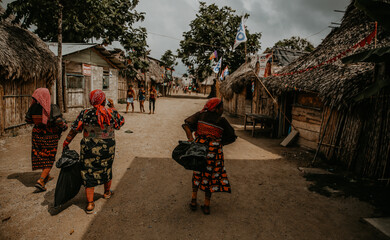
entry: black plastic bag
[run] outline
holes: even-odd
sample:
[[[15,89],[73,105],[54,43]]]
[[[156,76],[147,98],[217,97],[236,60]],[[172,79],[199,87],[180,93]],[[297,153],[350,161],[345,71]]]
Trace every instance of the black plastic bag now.
[[[56,167],[59,168],[65,168],[73,165],[79,162],[79,154],[74,150],[70,150],[69,148],[65,148],[62,153],[61,157],[56,163]]]
[[[207,153],[207,146],[203,144],[192,142],[183,141],[179,141],[179,145],[173,150],[172,154],[172,158],[186,169],[189,170],[204,172],[207,165],[206,159]]]
[[[55,200],[54,206],[56,207],[61,205],[67,202],[76,196],[78,193],[82,184],[81,171],[81,164],[79,158],[79,154],[75,150],[71,150],[67,149],[64,149],[61,157],[56,164],[57,168],[61,168],[61,170],[58,178],[56,187],[55,192]]]

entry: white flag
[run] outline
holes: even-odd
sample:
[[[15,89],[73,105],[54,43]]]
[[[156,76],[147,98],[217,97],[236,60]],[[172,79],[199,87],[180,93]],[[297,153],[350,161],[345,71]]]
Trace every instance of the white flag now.
[[[240,25],[236,36],[233,48],[233,52],[235,49],[240,43],[248,41],[247,40],[247,39],[245,31],[245,26],[243,22],[243,18],[245,17],[242,17]]]
[[[213,69],[214,72],[217,73],[220,71],[222,63],[222,56],[216,65]]]

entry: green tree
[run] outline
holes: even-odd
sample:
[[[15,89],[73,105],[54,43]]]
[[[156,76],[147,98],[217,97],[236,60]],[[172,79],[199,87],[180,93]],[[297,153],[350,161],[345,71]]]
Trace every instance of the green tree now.
[[[139,0],[74,0],[70,1],[64,0],[49,1],[45,0],[15,0],[7,5],[7,9],[3,17],[6,18],[12,14],[15,16],[13,22],[20,23],[22,27],[27,28],[33,26],[37,28],[34,31],[39,37],[46,41],[54,41],[58,40],[59,48],[58,54],[59,60],[59,69],[61,69],[61,47],[62,41],[67,42],[86,42],[92,39],[102,40],[103,44],[110,44],[114,41],[119,41],[124,48],[129,52],[129,57],[133,64],[129,65],[126,71],[130,71],[134,75],[136,69],[133,67],[139,65],[141,69],[148,65],[140,60],[140,57],[145,56],[147,46],[146,41],[147,34],[145,28],[132,26],[137,22],[144,20],[145,13],[135,11]],[[61,103],[62,96],[61,91],[62,85],[60,72],[57,81],[58,99]]]
[[[174,70],[174,66],[178,65],[177,64],[176,60],[176,56],[173,54],[171,50],[167,50],[161,57],[160,62],[161,60],[161,64],[160,65],[165,67],[165,81],[171,81],[173,78],[172,73]]]
[[[176,57],[171,50],[168,50],[162,55],[160,60],[165,67],[173,69],[177,64],[176,59]]]
[[[231,72],[232,72],[245,62],[245,44],[240,44],[233,52],[232,50],[238,27],[242,16],[235,14],[235,10],[226,6],[220,8],[214,4],[208,5],[204,2],[200,2],[200,6],[195,19],[191,21],[189,31],[183,33],[184,40],[180,41],[180,49],[178,49],[178,55],[182,61],[188,68],[188,72],[201,80],[213,73],[209,58],[212,53],[217,50],[218,56],[223,58],[222,63],[223,67],[228,65]],[[256,53],[260,48],[260,43],[261,33],[255,33],[251,34],[247,27],[246,34],[248,39],[246,43],[247,47],[247,53]],[[250,17],[246,13],[245,18]]]
[[[275,43],[273,48],[281,47],[284,48],[288,48],[293,50],[297,50],[311,52],[315,49],[312,43],[311,43],[307,40],[298,36],[292,36],[291,38],[287,39],[279,40],[279,41]],[[269,52],[272,50],[268,48],[267,48],[265,52]]]

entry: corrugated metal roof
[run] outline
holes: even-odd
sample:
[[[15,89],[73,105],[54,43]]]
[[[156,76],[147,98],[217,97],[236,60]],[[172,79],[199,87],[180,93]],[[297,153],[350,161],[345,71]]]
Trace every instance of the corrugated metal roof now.
[[[62,55],[64,56],[77,52],[93,47],[99,44],[81,43],[63,43],[62,46]],[[46,42],[47,46],[48,45],[50,50],[57,56],[58,50],[58,43],[56,42]]]

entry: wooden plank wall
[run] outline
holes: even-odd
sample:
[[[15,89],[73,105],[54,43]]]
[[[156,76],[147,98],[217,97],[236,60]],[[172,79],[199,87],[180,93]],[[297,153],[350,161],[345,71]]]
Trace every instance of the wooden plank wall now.
[[[126,99],[128,87],[127,80],[125,77],[120,74],[119,73],[118,80],[118,101],[125,101]]]
[[[293,106],[292,111],[292,125],[297,129],[299,133],[298,144],[312,149],[316,149],[317,147],[318,140],[321,127],[322,115],[322,111],[313,109],[300,106]]]
[[[0,120],[1,121],[0,125],[4,130],[2,134],[12,130],[16,126],[21,125],[25,123],[25,115],[31,103],[31,97],[34,91],[38,88],[43,87],[47,87],[45,80],[29,81],[25,81],[15,80],[13,81],[4,81],[2,84],[2,92],[1,95],[4,97],[0,98],[2,109],[1,109],[3,114]]]
[[[322,112],[322,103],[316,95],[307,93],[298,93],[296,97],[296,102],[292,108],[292,125],[297,129],[299,133],[298,142],[299,145],[312,149],[317,149],[320,134],[322,119],[323,119]]]

